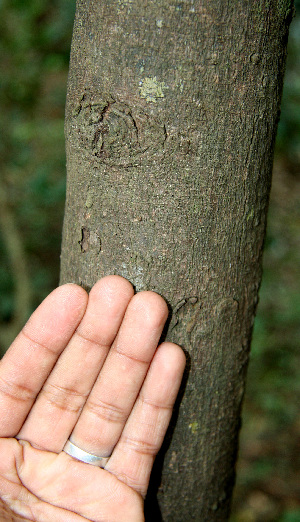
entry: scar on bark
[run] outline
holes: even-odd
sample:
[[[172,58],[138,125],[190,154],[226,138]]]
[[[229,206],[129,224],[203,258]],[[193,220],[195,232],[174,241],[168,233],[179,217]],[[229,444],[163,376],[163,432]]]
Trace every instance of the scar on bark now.
[[[85,253],[86,252],[87,252],[89,248],[89,244],[90,232],[86,227],[82,227],[81,230],[82,237],[80,241],[78,242],[81,248],[81,252]]]

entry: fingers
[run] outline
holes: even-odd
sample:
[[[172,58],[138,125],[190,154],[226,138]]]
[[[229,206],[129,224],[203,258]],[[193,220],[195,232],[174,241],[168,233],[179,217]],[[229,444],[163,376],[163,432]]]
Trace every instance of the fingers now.
[[[18,437],[29,442],[37,447],[56,452],[61,451],[77,420],[102,366],[112,343],[119,329],[128,304],[134,293],[132,285],[126,280],[118,276],[108,276],[97,282],[90,292],[88,304],[85,314],[81,322],[45,383]]]
[[[168,310],[165,301],[158,295],[152,292],[141,292],[133,297],[127,309],[123,322],[102,369],[71,436],[71,441],[79,447],[95,455],[106,456],[110,455],[119,438],[139,392],[158,344],[168,314]]]
[[[14,437],[22,425],[40,390],[59,356],[67,344],[81,320],[85,310],[88,298],[86,292],[81,288],[75,285],[65,285],[53,291],[43,302],[33,314],[22,331],[13,343],[3,358],[0,363],[0,437]]]
[[[154,292],[141,292],[135,295],[129,282],[118,276],[109,276],[99,281],[93,288],[88,299],[86,292],[75,285],[66,285],[53,292],[37,310],[5,356],[0,365],[0,436],[23,439],[38,448],[60,453],[69,436],[73,443],[84,450],[99,456],[111,456],[106,468],[142,495],[146,492],[154,458],[161,445],[169,423],[185,365],[185,357],[181,348],[171,343],[164,343],[157,348],[168,313],[166,302]]]
[[[105,468],[145,497],[154,459],[161,446],[172,415],[172,411],[179,389],[185,365],[185,355],[180,347],[171,343],[163,343],[157,350],[140,393],[119,440]]]

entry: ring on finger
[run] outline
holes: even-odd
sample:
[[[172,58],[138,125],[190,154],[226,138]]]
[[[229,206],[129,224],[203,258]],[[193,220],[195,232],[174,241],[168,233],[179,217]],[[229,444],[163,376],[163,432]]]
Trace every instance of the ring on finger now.
[[[80,448],[74,444],[68,439],[63,449],[63,451],[72,457],[82,462],[103,468],[104,468],[108,461],[110,457],[103,457],[92,454],[85,451]]]

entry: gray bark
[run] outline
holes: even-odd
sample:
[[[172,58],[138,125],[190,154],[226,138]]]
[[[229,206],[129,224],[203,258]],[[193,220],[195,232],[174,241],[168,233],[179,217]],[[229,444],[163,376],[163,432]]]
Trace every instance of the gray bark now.
[[[180,2],[168,0],[79,0],[74,28],[66,113],[67,197],[62,250],[61,283],[73,281],[88,289],[103,275],[117,273],[129,279],[137,290],[150,289],[162,294],[171,308],[167,338],[183,346],[189,358],[185,382],[169,436],[155,467],[147,505],[149,520],[160,520],[154,512],[156,490],[163,520],[173,522],[186,520],[223,521],[228,517],[233,484],[240,416],[251,335],[261,277],[261,261],[271,177],[274,143],[279,115],[288,29],[292,14],[291,0],[216,0],[187,0]]]

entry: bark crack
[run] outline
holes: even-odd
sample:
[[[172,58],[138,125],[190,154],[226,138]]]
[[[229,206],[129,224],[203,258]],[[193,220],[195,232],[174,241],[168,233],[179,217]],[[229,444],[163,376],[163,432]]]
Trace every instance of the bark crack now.
[[[78,242],[81,248],[81,252],[84,253],[86,253],[89,249],[89,244],[90,232],[86,227],[82,227],[81,230],[82,239]]]

